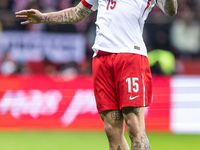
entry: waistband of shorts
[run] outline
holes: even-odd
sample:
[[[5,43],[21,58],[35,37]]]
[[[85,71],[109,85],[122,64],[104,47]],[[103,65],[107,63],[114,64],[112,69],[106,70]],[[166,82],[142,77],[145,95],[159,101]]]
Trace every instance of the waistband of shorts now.
[[[98,50],[97,57],[110,55],[113,54],[115,53],[105,52],[107,51]]]

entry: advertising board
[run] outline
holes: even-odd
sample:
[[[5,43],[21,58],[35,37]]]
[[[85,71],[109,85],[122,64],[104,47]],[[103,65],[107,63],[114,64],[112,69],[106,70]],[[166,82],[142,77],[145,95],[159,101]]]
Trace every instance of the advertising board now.
[[[95,98],[93,91],[93,82],[91,76],[71,76],[57,75],[53,76],[43,75],[25,75],[21,76],[0,76],[0,130],[21,129],[57,129],[72,130],[70,129],[79,130],[104,130],[103,121],[101,120],[96,108]],[[145,110],[145,118],[147,131],[161,132],[190,133],[200,132],[200,117],[196,114],[200,114],[200,83],[200,77],[189,77],[175,76],[171,77],[161,76],[153,76],[153,104]]]

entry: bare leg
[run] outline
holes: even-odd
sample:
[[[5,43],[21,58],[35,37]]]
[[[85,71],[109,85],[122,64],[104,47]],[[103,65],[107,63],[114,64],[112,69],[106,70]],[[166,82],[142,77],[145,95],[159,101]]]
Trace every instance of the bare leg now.
[[[130,150],[130,149],[124,136],[124,122],[121,110],[108,110],[110,111],[105,111],[99,114],[104,122],[104,126],[107,137],[109,142],[109,146],[110,150]]]
[[[144,112],[144,107],[125,107],[122,109],[123,115],[123,116],[125,120],[127,126],[127,130],[130,138],[131,140],[131,150],[150,150],[150,146],[149,141],[146,135],[145,129]]]

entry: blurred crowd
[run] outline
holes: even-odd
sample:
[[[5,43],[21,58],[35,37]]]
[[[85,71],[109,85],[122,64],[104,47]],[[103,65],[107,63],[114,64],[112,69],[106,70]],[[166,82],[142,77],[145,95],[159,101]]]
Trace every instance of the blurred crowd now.
[[[178,14],[174,17],[170,18],[161,13],[157,6],[154,10],[150,15],[148,21],[147,19],[146,30],[147,33],[146,38],[147,44],[149,48],[148,49],[150,50],[156,48],[162,49],[169,50],[177,57],[184,58],[190,58],[199,57],[200,55],[200,1],[198,0],[178,0],[179,5],[178,8]]]
[[[91,74],[91,64],[93,52],[91,49],[95,36],[95,28],[96,12],[92,13],[88,18],[79,23],[73,24],[58,25],[48,24],[40,24],[20,25],[20,20],[15,18],[14,12],[19,11],[23,9],[29,9],[31,8],[38,9],[42,12],[49,12],[56,11],[75,6],[81,1],[79,0],[0,0],[0,32],[5,31],[16,31],[39,32],[74,33],[81,33],[85,35],[87,41],[86,48],[86,58],[82,63],[70,62],[66,64],[57,64],[53,63],[46,59],[42,62],[35,62],[35,68],[44,68],[33,71],[31,67],[30,62],[25,62],[22,64],[17,64],[19,63],[14,61],[9,57],[9,53],[5,53],[5,55],[0,58],[0,74],[24,74],[33,73],[62,74]],[[147,20],[144,31],[144,38],[149,52],[158,49],[170,52],[174,57],[174,59],[200,59],[200,0],[178,0],[179,6],[178,10],[178,14],[174,17],[168,17],[164,15],[158,7],[154,7]],[[155,71],[155,73],[162,74],[163,72]],[[178,72],[175,69],[173,72],[174,73]]]

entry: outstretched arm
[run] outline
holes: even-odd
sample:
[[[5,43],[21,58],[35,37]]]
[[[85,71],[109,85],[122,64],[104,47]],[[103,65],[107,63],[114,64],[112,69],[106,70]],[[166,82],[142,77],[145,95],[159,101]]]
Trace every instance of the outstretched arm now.
[[[167,15],[171,16],[175,16],[177,13],[178,4],[177,0],[157,0],[157,3],[160,9]]]
[[[91,13],[94,12],[90,9],[89,9],[86,7],[80,2],[76,7],[74,7],[62,10],[62,11],[53,12],[49,13],[41,13],[40,11],[33,9],[27,10],[23,10],[15,13],[17,18],[25,19],[26,21],[21,22],[21,24],[27,24],[34,23],[32,24],[45,23],[63,24],[71,24],[76,23],[81,21],[85,18]]]

